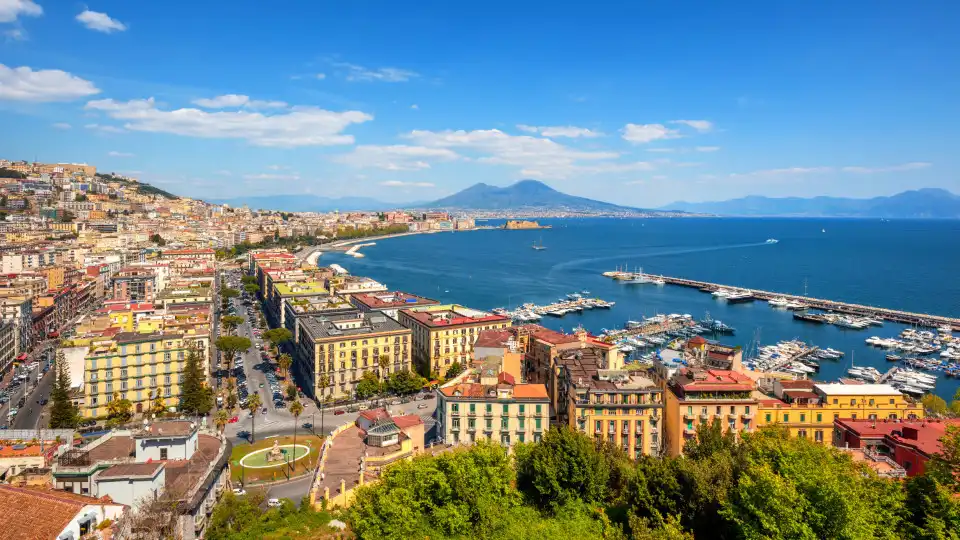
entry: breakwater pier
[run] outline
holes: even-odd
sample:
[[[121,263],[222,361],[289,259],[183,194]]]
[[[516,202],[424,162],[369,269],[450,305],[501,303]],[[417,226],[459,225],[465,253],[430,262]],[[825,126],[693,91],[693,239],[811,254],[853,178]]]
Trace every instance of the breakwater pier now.
[[[634,274],[639,278],[645,277],[651,280],[662,280],[665,284],[692,288],[711,293],[721,290],[733,290],[759,300],[770,300],[781,299],[802,304],[808,308],[854,316],[874,318],[907,324],[932,328],[941,328],[948,327],[955,331],[960,331],[960,319],[930,314],[924,314],[818,298],[720,284],[678,277],[647,274]],[[624,279],[621,272],[608,272],[604,274],[615,279]]]

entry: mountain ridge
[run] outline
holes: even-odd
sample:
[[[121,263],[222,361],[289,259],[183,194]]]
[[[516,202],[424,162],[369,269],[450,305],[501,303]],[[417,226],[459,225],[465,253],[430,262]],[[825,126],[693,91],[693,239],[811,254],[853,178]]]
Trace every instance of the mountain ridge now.
[[[481,182],[468,187],[456,193],[429,203],[426,207],[465,210],[514,210],[529,209],[583,212],[609,212],[614,213],[648,211],[640,208],[623,206],[602,201],[562,193],[539,181],[526,179],[505,187],[494,186]]]
[[[960,219],[960,196],[941,188],[920,188],[891,195],[860,199],[856,198],[822,196],[812,197],[786,197],[778,198],[753,195],[724,201],[714,201],[694,203],[679,201],[663,206],[660,210],[673,210],[729,216],[752,217],[843,217],[910,219]]]

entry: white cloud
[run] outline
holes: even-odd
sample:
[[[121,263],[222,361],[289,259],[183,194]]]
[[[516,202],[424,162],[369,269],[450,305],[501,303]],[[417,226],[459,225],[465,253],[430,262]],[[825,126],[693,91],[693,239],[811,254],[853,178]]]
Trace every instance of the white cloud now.
[[[21,28],[15,28],[4,31],[4,35],[8,42],[24,41],[27,39],[27,35],[25,31]],[[1,3],[4,0],[0,0]]]
[[[409,107],[414,110],[419,110],[419,108],[418,104],[413,104]]]
[[[127,131],[122,128],[116,126],[108,125],[104,125],[94,123],[90,124],[86,124],[84,127],[91,130],[98,131],[106,133],[124,133]]]
[[[124,126],[127,130],[175,134],[183,136],[203,138],[242,139],[258,146],[277,147],[320,146],[351,144],[355,141],[353,136],[341,132],[351,125],[370,121],[374,117],[361,111],[334,112],[314,107],[294,107],[288,111],[273,115],[244,111],[223,111],[211,112],[190,108],[163,110],[157,107],[153,98],[122,102],[109,99],[91,101],[86,104],[86,109],[100,111],[115,119],[127,121]]]
[[[7,100],[41,102],[68,101],[96,94],[100,91],[94,84],[71,74],[60,70],[33,70],[29,67],[10,68],[0,63],[0,100]]]
[[[701,152],[715,152],[720,150],[720,147],[716,146],[698,146],[697,148],[696,146],[696,151]]]
[[[324,73],[317,73],[314,77],[318,80],[323,80],[326,78],[326,74]]]
[[[603,133],[591,129],[572,126],[534,126],[518,124],[516,128],[529,133],[538,133],[546,137],[589,138],[602,137]]]
[[[222,169],[218,170],[213,173],[222,176],[231,176],[233,173],[231,171]]]
[[[76,20],[83,24],[86,28],[104,33],[121,32],[127,29],[126,25],[118,20],[112,18],[105,13],[86,10],[76,16]]]
[[[31,0],[0,0],[0,23],[5,23],[16,22],[20,15],[36,17],[42,15],[43,11],[42,7]]]
[[[344,78],[349,81],[360,82],[358,81],[368,82],[372,81],[389,82],[405,82],[420,75],[418,73],[408,70],[390,67],[378,68],[372,69],[353,64],[340,62],[342,63],[334,63],[334,66],[345,70]]]
[[[647,152],[662,153],[673,153],[677,151],[677,149],[673,148],[650,148],[646,149]]]
[[[714,127],[712,122],[707,120],[674,120],[669,123],[674,124],[678,124],[685,125],[692,128],[701,133],[705,133],[711,131]]]
[[[68,123],[60,122],[59,122],[52,124],[52,126],[57,129],[64,130],[68,130],[72,128],[72,126]]]
[[[108,156],[113,157],[134,157],[134,154],[130,153],[123,152],[117,151],[110,151],[109,153],[108,151]]]
[[[290,169],[290,167],[285,165],[271,165],[267,167],[267,169],[272,170],[286,170]]]
[[[933,165],[927,162],[912,162],[903,164],[890,166],[874,167],[848,166],[841,169],[844,172],[862,174],[869,174],[891,172],[897,172],[924,169]]]
[[[448,148],[432,148],[421,146],[399,145],[380,146],[374,145],[359,145],[350,153],[337,156],[333,160],[352,166],[362,168],[370,167],[396,171],[431,169],[430,161],[451,161],[459,158],[458,154]]]
[[[276,108],[285,108],[288,104],[282,101],[252,100],[247,95],[230,94],[226,94],[210,98],[201,98],[193,100],[192,103],[199,106],[212,109],[235,108],[263,109]]]
[[[522,175],[540,178],[562,179],[581,174],[592,174],[633,170],[650,166],[650,164],[632,164],[608,163],[592,165],[580,165],[581,161],[597,161],[612,160],[620,157],[619,153],[606,151],[582,151],[573,149],[548,139],[524,135],[510,135],[496,129],[468,131],[413,131],[403,136],[424,146],[435,148],[465,148],[478,154],[477,163],[520,166]]]
[[[285,174],[281,174],[262,173],[258,174],[247,174],[243,176],[244,179],[251,180],[298,180],[301,178],[299,173]]]
[[[424,182],[406,182],[393,180],[391,181],[385,181],[380,183],[381,186],[390,187],[407,187],[430,188],[435,187],[434,183]]]
[[[681,137],[680,133],[676,130],[668,128],[661,124],[631,124],[625,125],[622,131],[622,138],[632,143],[637,144],[648,143],[657,140],[672,139]]]

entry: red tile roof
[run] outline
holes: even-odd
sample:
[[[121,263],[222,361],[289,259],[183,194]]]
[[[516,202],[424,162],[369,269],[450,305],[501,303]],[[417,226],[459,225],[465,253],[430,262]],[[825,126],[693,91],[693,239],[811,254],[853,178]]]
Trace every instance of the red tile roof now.
[[[0,485],[0,528],[3,532],[2,537],[10,539],[55,539],[86,505],[103,504],[104,501],[63,491],[41,488],[22,488],[5,485]]]
[[[852,432],[862,439],[884,439],[888,444],[903,446],[913,449],[929,457],[942,451],[942,445],[940,440],[944,435],[948,426],[955,426],[960,427],[960,419],[951,419],[942,421],[934,420],[918,420],[914,421],[906,420],[894,421],[886,419],[880,420],[865,420],[835,419],[835,424]]]
[[[415,415],[403,415],[392,417],[392,419],[397,426],[402,429],[410,427],[417,425],[423,424],[423,420],[419,416]]]

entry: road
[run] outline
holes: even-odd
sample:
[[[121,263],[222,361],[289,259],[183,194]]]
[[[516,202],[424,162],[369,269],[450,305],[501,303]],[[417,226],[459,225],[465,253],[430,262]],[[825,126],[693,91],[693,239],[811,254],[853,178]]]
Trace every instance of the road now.
[[[41,424],[41,420],[44,416],[44,407],[38,404],[37,401],[42,398],[49,399],[51,387],[55,378],[54,371],[52,368],[37,381],[35,378],[31,379],[31,383],[36,384],[19,413],[17,414],[12,427],[16,429],[36,429]],[[39,373],[42,366],[34,371]],[[47,422],[42,422],[43,426],[46,426]]]

